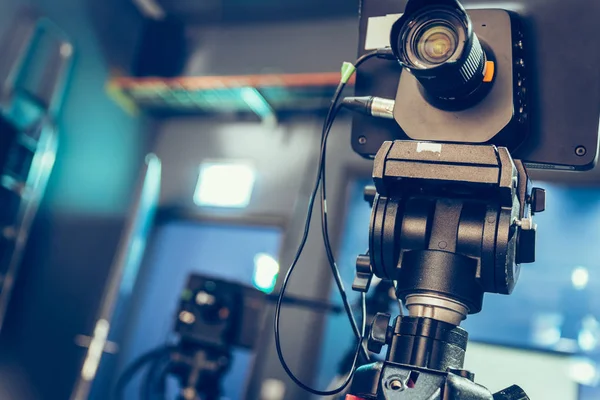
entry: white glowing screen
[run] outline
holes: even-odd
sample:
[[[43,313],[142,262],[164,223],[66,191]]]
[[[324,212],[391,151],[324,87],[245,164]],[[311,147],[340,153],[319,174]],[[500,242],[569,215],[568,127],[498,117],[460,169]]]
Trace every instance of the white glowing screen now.
[[[249,163],[229,162],[208,162],[201,165],[199,176],[194,196],[194,203],[199,206],[225,207],[232,208],[242,208],[247,207],[250,201],[256,177],[255,170]]]

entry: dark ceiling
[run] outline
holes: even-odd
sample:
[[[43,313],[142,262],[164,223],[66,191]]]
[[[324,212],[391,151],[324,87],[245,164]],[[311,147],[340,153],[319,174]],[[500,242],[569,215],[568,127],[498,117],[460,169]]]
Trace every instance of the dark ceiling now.
[[[358,0],[156,0],[168,15],[179,18],[191,23],[214,22],[251,22],[271,20],[287,20],[336,17],[358,15]]]
[[[359,0],[154,0],[161,6],[168,16],[178,19],[190,25],[198,25],[215,23],[222,24],[231,24],[254,23],[264,21],[283,21],[355,17],[358,19]],[[600,185],[600,167],[592,171],[581,173],[569,173],[553,171],[532,171],[532,178],[538,181],[551,181],[573,185],[596,186]]]

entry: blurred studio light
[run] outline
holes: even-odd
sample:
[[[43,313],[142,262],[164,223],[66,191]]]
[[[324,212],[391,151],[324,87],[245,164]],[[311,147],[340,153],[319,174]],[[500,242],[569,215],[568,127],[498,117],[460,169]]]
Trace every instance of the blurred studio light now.
[[[578,344],[581,349],[582,350],[587,352],[592,351],[596,348],[597,344],[597,338],[595,334],[589,330],[584,329],[579,332],[578,337]]]
[[[598,343],[600,335],[600,324],[593,315],[589,315],[582,320],[582,327],[578,335],[578,344],[581,350],[586,352],[590,352],[594,350],[598,347]]]
[[[582,385],[591,386],[595,386],[598,384],[599,376],[598,369],[596,363],[589,359],[583,358],[577,358],[572,360],[569,364],[568,371],[569,376],[573,381]]]
[[[270,293],[274,290],[279,272],[279,263],[270,254],[260,253],[254,257],[254,270],[253,283],[256,288],[266,293]]]
[[[574,288],[578,290],[582,290],[586,288],[589,281],[589,273],[586,267],[577,267],[573,270],[571,278],[572,282]]]
[[[564,318],[561,314],[553,313],[540,313],[532,317],[533,333],[533,342],[542,347],[552,347],[558,344],[561,339],[561,328]]]
[[[201,165],[199,176],[194,196],[194,203],[199,206],[225,207],[232,208],[242,208],[247,207],[250,201],[256,177],[254,168],[249,163],[233,162],[206,162]]]

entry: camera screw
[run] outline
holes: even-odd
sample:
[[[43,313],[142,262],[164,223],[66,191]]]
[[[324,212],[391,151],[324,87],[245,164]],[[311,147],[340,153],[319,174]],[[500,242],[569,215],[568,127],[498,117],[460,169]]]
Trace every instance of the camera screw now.
[[[366,144],[367,140],[365,136],[360,136],[358,139],[358,143],[362,145]]]
[[[575,154],[578,156],[584,156],[587,152],[586,148],[583,146],[578,146],[575,150]]]
[[[395,391],[399,391],[403,389],[403,385],[401,381],[397,379],[395,379],[391,381],[390,380],[389,385],[390,389]]]

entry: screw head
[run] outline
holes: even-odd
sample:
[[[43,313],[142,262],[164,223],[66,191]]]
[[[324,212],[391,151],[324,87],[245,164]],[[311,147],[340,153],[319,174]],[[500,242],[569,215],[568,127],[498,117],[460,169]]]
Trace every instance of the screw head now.
[[[366,144],[367,140],[365,136],[360,136],[358,139],[358,143],[362,145]]]
[[[403,383],[399,380],[397,379],[393,379],[389,384],[390,389],[395,391],[399,391],[403,389]]]
[[[586,148],[583,146],[578,146],[575,150],[575,154],[578,156],[584,156],[587,152]]]

